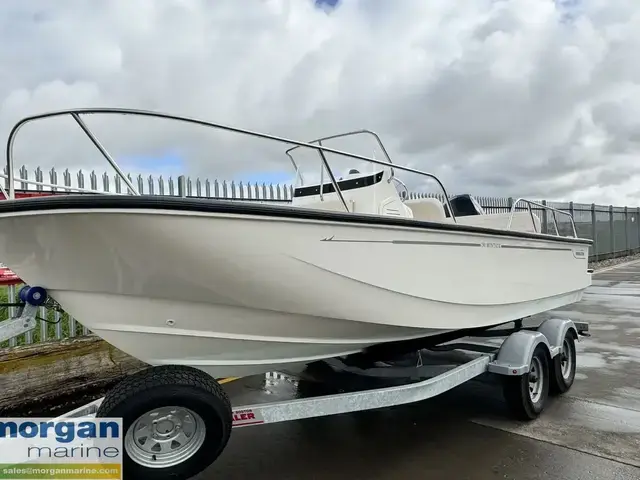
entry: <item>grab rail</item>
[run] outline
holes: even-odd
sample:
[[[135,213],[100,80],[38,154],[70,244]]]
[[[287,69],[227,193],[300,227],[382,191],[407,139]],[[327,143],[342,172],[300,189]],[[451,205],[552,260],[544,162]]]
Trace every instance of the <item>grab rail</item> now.
[[[518,198],[512,205],[509,219],[507,227],[507,231],[511,229],[514,214],[516,211],[516,207],[518,203],[523,202],[527,204],[527,207],[532,220],[535,233],[543,233],[537,231],[534,215],[531,206],[533,205],[540,208],[551,211],[553,215],[553,220],[557,236],[561,236],[559,230],[556,214],[557,213],[568,216],[572,226],[574,238],[578,238],[577,230],[573,216],[568,212],[533,201],[522,198]]]
[[[94,134],[82,120],[79,115],[106,114],[140,116],[172,120],[218,129],[230,132],[244,134],[249,136],[313,149],[321,153],[331,153],[388,167],[389,162],[374,159],[331,148],[240,128],[189,117],[145,110],[117,108],[79,108],[61,110],[25,117],[13,126],[8,137],[6,149],[7,175],[9,179],[8,198],[15,198],[15,190],[14,181],[24,181],[15,177],[14,171],[13,152],[16,135],[24,125],[37,120],[68,115],[72,117],[112,167],[134,195],[140,194]],[[451,212],[452,220],[457,222],[449,202],[449,197],[443,184],[435,175],[413,168],[396,165],[393,167],[403,171],[428,177],[436,181],[443,193]],[[321,154],[335,190],[346,207],[346,202],[335,178],[331,172],[326,159]]]

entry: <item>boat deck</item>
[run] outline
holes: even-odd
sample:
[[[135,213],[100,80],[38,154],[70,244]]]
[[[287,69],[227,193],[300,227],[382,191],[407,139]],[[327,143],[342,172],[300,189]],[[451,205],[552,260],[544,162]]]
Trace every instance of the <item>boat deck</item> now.
[[[553,313],[580,322],[589,322],[592,338],[583,338],[578,345],[578,372],[576,382],[568,394],[553,401],[537,421],[522,425],[510,419],[501,397],[501,390],[481,382],[470,382],[436,398],[421,403],[381,410],[288,422],[234,431],[227,449],[212,467],[196,478],[200,480],[246,478],[275,479],[350,479],[445,478],[477,480],[507,478],[522,480],[547,478],[570,479],[598,478],[637,479],[640,473],[640,262],[617,267],[595,275],[593,285],[579,304]],[[266,382],[260,377],[239,380],[225,385],[235,404],[260,403],[299,396],[299,385],[283,379]]]

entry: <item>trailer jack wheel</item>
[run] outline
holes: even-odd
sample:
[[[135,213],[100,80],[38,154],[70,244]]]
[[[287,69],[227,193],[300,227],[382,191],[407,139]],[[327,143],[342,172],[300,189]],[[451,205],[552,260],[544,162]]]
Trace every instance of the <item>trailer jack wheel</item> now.
[[[209,466],[221,454],[230,437],[232,422],[231,406],[228,397],[222,388],[213,378],[194,368],[174,365],[148,368],[125,379],[107,394],[97,413],[97,417],[119,417],[123,418],[124,478],[185,480],[194,476]]]
[[[561,352],[555,356],[551,365],[550,388],[550,393],[556,395],[566,393],[574,383],[576,371],[576,354],[575,333],[571,330],[567,332],[563,341]]]
[[[509,376],[505,377],[504,389],[504,397],[509,407],[517,418],[523,420],[532,420],[538,417],[546,405],[548,397],[550,384],[550,362],[548,352],[543,345],[538,345],[535,349],[530,362],[529,368],[529,372],[520,376]]]

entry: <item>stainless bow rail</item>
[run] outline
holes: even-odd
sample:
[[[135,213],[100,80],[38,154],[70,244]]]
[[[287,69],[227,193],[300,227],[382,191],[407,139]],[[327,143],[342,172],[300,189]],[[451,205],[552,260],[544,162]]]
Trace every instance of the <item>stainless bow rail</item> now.
[[[15,181],[39,185],[43,182],[27,182],[16,177],[14,172],[13,149],[17,134],[24,125],[37,120],[70,115],[102,155],[110,164],[125,184],[129,192],[134,195],[140,195],[134,185],[120,168],[117,163],[82,119],[80,115],[96,115],[96,114],[150,117],[177,121],[221,130],[292,145],[296,147],[306,147],[318,152],[329,175],[333,186],[348,213],[349,210],[339,185],[326,159],[325,153],[330,153],[388,167],[391,163],[387,152],[378,135],[373,132],[366,130],[331,136],[316,140],[316,142],[358,133],[367,133],[373,135],[377,140],[388,161],[379,160],[316,144],[298,141],[282,137],[189,117],[146,110],[117,108],[78,108],[54,111],[26,117],[14,125],[10,132],[6,147],[7,175],[0,176],[8,179],[8,190],[2,189],[6,196],[11,199],[15,198]],[[395,164],[392,168],[424,176],[436,181],[441,189],[448,204],[449,197],[443,184],[435,175],[416,169]],[[449,204],[452,220],[456,221],[453,210]],[[74,187],[64,187],[70,190],[80,191]]]

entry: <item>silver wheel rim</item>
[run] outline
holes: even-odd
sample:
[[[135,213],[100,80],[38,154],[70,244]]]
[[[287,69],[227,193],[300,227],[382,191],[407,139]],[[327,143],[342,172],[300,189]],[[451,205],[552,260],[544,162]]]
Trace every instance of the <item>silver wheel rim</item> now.
[[[133,461],[143,466],[151,468],[168,468],[184,462],[195,454],[203,444],[206,436],[206,428],[203,420],[198,414],[184,407],[170,407],[157,408],[146,413],[138,418],[127,431],[124,441],[124,446],[127,453]]]
[[[544,380],[543,377],[542,363],[538,357],[533,357],[531,363],[530,369],[528,377],[529,381],[529,390],[530,398],[533,403],[537,403],[540,399],[542,395],[543,385]]]
[[[564,380],[570,380],[572,370],[573,366],[572,353],[572,348],[568,339],[565,339],[563,343],[563,348],[561,362],[561,373]]]

